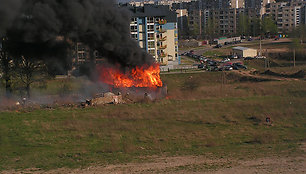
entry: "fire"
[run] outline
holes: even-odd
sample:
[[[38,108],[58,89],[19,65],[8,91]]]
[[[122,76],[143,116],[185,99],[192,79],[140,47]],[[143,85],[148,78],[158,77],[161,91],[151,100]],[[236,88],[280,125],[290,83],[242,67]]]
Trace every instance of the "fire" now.
[[[100,74],[99,79],[101,81],[108,84],[112,85],[116,87],[145,87],[154,88],[163,86],[160,76],[160,71],[159,64],[156,64],[156,63],[149,66],[146,65],[138,67],[138,66],[124,73],[122,71],[121,72],[119,67],[113,68],[115,67],[105,67],[103,66],[98,68]]]

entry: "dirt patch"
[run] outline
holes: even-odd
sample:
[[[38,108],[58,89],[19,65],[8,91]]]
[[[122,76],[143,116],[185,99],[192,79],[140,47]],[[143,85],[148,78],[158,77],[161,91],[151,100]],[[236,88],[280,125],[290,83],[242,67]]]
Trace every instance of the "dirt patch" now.
[[[289,74],[277,73],[270,70],[267,70],[264,72],[260,74],[267,75],[269,75],[274,76],[288,78],[304,78],[305,76],[305,71],[303,70],[301,70],[295,73],[291,74]]]
[[[300,156],[274,156],[256,159],[245,160],[225,159],[227,158],[217,159],[213,159],[203,156],[190,156],[168,157],[149,157],[149,162],[139,163],[133,163],[114,165],[90,167],[83,169],[58,169],[46,172],[39,169],[29,169],[21,172],[9,171],[4,172],[3,174],[16,173],[29,173],[36,174],[40,173],[55,174],[63,173],[76,174],[118,174],[133,173],[137,174],[144,173],[163,173],[180,174],[191,173],[195,174],[199,173],[226,174],[237,174],[241,173],[245,174],[258,173],[288,173],[297,174],[306,172],[306,157],[305,152],[306,143],[302,143],[300,147],[303,152],[298,155]]]

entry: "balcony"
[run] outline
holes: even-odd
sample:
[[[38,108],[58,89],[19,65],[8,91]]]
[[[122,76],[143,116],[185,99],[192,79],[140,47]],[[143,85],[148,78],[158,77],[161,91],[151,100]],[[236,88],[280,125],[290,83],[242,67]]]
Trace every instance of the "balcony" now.
[[[160,53],[158,56],[163,58],[164,57],[168,56],[164,53]]]
[[[163,36],[165,37],[159,38],[159,41],[166,41],[167,40],[167,36]]]
[[[158,32],[161,33],[165,33],[167,31],[164,29],[159,29]]]
[[[162,45],[157,47],[160,49],[166,49],[167,47],[167,45]]]

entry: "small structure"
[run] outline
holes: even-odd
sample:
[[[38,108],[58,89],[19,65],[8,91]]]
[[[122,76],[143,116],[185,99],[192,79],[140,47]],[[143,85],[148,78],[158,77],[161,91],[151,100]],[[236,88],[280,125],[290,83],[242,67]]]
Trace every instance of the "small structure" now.
[[[239,47],[234,47],[233,50],[233,54],[236,55],[241,58],[244,57],[253,57],[257,56],[257,50],[255,49],[243,47],[237,46]]]
[[[240,42],[241,40],[241,38],[239,37],[233,37],[229,38],[225,37],[221,37],[217,39],[214,39],[213,43],[215,44],[219,44],[224,45],[227,43]]]

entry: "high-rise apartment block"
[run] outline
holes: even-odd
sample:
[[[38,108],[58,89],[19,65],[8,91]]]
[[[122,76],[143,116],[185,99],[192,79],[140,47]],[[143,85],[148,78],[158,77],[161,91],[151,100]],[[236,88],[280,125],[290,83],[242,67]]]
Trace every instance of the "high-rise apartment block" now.
[[[156,61],[162,64],[167,65],[169,61],[178,61],[178,42],[177,19],[177,15],[175,11],[170,11],[168,6],[145,5],[142,7],[128,7],[132,12],[132,19],[130,24],[131,30],[131,36],[138,42],[140,47],[142,48],[154,57]]]
[[[306,1],[299,0],[293,0],[295,1],[285,2],[271,3],[267,5],[266,10],[266,14],[270,16],[274,21],[276,21],[278,29],[283,32],[289,32],[300,25],[301,24],[305,24],[305,11]]]

